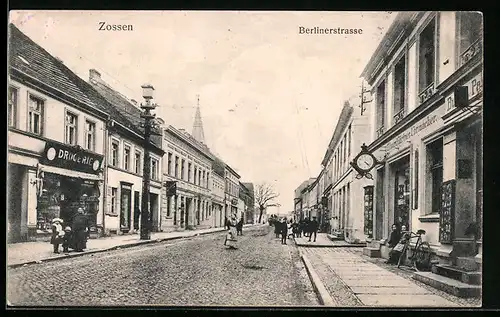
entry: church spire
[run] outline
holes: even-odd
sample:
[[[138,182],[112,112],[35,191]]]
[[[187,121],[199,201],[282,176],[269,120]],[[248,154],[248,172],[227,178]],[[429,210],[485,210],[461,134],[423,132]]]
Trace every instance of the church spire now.
[[[199,95],[197,95],[197,104],[195,117],[192,134],[195,139],[199,142],[205,144],[205,140],[203,126],[200,109],[199,100]]]

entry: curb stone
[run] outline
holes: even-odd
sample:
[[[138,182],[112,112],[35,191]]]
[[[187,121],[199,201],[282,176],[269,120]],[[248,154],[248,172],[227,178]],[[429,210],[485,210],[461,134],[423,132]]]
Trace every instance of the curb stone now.
[[[309,277],[311,281],[313,287],[317,295],[321,305],[326,306],[338,306],[335,300],[332,298],[319,277],[315,271],[311,263],[305,254],[299,251],[300,256],[304,264]]]
[[[181,239],[188,238],[221,232],[226,231],[225,228],[221,228],[213,231],[203,232],[193,232],[188,234],[184,236],[179,236],[160,238],[135,242],[121,245],[116,245],[111,247],[91,250],[85,252],[73,253],[56,257],[49,258],[40,260],[33,260],[16,263],[7,265],[7,268],[16,268],[29,265],[42,263],[71,258],[78,257],[86,255],[99,253],[133,247],[143,245]],[[260,227],[257,225],[248,225],[247,228],[250,227]]]

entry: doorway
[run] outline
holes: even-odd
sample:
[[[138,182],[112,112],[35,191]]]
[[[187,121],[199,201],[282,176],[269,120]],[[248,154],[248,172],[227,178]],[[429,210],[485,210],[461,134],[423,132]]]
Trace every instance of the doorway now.
[[[14,164],[8,164],[8,171],[9,175],[8,182],[8,232],[7,243],[13,243],[25,241],[27,237],[23,237],[21,232],[22,220],[22,183],[24,172],[23,168],[21,166]]]
[[[150,209],[149,207],[150,213],[150,222],[152,225],[151,231],[153,232],[157,232],[158,230],[159,225],[158,220],[159,220],[158,213],[158,194],[150,193]]]
[[[120,230],[124,233],[128,233],[130,230],[131,207],[131,186],[129,185],[123,185],[121,186],[120,213]]]
[[[377,173],[375,191],[376,191],[375,198],[375,236],[374,234],[375,239],[382,239],[383,237],[384,212],[385,208],[384,182],[385,172],[385,168],[381,168],[377,170]]]
[[[134,230],[139,230],[140,216],[140,193],[139,191],[135,191],[134,194],[134,201],[133,220],[133,226]]]
[[[394,216],[393,223],[397,223],[401,226],[406,226],[407,230],[411,230],[410,225],[410,217],[409,213],[410,207],[410,180],[409,157],[406,157],[401,160],[395,163],[394,164],[394,171],[395,175],[394,186]]]

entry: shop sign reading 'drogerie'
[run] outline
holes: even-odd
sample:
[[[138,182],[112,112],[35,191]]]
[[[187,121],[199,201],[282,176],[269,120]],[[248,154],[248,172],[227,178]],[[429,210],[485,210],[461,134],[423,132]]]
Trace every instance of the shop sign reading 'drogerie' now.
[[[103,161],[103,155],[96,154],[88,151],[80,147],[71,146],[67,145],[50,142],[47,142],[45,148],[42,158],[41,163],[47,165],[78,171],[96,174],[100,172],[101,165]]]

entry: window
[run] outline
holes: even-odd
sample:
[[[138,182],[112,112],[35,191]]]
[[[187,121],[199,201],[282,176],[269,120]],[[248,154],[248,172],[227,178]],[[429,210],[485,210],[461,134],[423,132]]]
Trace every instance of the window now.
[[[141,174],[141,163],[142,157],[141,152],[137,151],[135,153],[135,173],[137,174]]]
[[[443,181],[443,143],[442,138],[430,144],[427,148],[429,161],[429,166],[431,178],[431,200],[432,198],[431,211],[433,213],[437,213],[440,211],[441,203],[441,189]]]
[[[207,182],[205,176],[206,178],[206,172],[204,171],[202,171],[202,180],[203,180],[201,185],[204,187],[206,187]]]
[[[181,179],[183,179],[184,181],[185,177],[185,161],[186,160],[182,159],[181,164]]]
[[[194,167],[194,182],[193,182],[196,186],[197,184],[197,167]]]
[[[344,135],[343,148],[344,163],[347,159],[347,143],[346,139],[347,135]]]
[[[480,13],[474,12],[457,12],[459,33],[459,39],[458,43],[459,47],[459,54],[460,58],[459,65],[460,66],[464,64],[471,59],[474,55],[480,54],[481,46],[480,41],[482,37],[482,18]]]
[[[119,151],[119,142],[117,141],[112,141],[111,152],[111,165],[115,167],[118,167],[119,161],[118,157]]]
[[[171,196],[167,196],[167,217],[171,217],[171,204],[172,198]]]
[[[124,164],[123,168],[128,171],[130,168],[130,157],[131,153],[130,146],[125,145],[124,148]]]
[[[420,34],[419,53],[419,91],[422,92],[427,89],[430,85],[434,83],[435,73],[435,19],[433,19]]]
[[[378,86],[376,90],[376,137],[380,137],[384,132],[385,120],[385,99],[386,95],[385,91],[385,80],[384,79]]]
[[[179,178],[179,159],[176,155],[175,157],[175,177],[178,178]]]
[[[199,168],[198,173],[198,185],[202,186],[201,185],[201,182],[202,172]]]
[[[414,209],[418,209],[418,196],[419,190],[418,192],[419,180],[419,151],[415,149],[414,160],[414,186],[413,203],[413,207]]]
[[[207,172],[207,177],[206,175],[207,179],[207,184],[206,182],[207,186],[205,187],[210,188],[210,177],[209,179],[210,174],[211,173]]]
[[[28,115],[29,119],[29,132],[40,135],[44,134],[43,133],[43,127],[44,105],[44,101],[31,95],[29,97],[29,111]]]
[[[9,94],[8,115],[8,126],[11,127],[16,127],[17,123],[18,95],[18,89],[17,89],[13,87],[9,87]]]
[[[172,153],[168,153],[168,154],[167,171],[168,175],[172,175]]]
[[[77,130],[78,116],[69,112],[66,112],[65,129],[65,141],[67,144],[76,145],[77,143]]]
[[[86,120],[85,139],[85,148],[91,151],[95,151],[96,128],[96,123]]]
[[[158,160],[154,159],[151,159],[151,177],[153,180],[157,180],[159,179],[158,174],[158,167],[159,163]]]
[[[190,162],[188,162],[188,170],[187,181],[190,182],[191,182],[191,177],[192,167],[192,163]]]
[[[405,113],[405,103],[406,87],[405,83],[406,77],[406,58],[404,55],[396,64],[394,70],[394,124],[396,124],[404,117]]]
[[[117,214],[117,188],[111,188],[111,213],[113,214]]]

